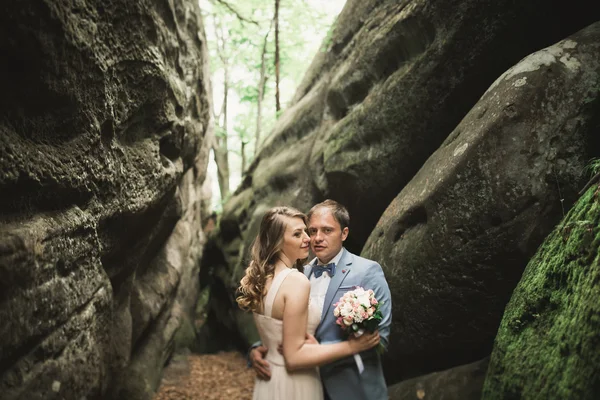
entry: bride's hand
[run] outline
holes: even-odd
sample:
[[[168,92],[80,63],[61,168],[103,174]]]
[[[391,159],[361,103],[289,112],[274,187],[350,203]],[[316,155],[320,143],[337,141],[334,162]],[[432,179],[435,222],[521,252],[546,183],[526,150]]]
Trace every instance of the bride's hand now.
[[[367,350],[374,347],[378,345],[380,341],[380,336],[378,330],[373,333],[366,332],[358,338],[350,337],[349,342],[354,354]]]

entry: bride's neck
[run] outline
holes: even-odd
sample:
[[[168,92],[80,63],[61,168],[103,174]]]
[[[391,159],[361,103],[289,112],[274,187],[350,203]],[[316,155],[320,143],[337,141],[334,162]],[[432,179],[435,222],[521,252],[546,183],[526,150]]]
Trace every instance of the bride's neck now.
[[[285,255],[281,254],[279,258],[274,264],[275,268],[275,272],[279,272],[279,271],[291,268],[293,264]]]

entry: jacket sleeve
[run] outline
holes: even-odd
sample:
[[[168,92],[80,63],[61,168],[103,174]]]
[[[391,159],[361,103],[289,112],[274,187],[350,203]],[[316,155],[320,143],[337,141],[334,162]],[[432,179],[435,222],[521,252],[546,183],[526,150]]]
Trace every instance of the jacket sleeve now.
[[[382,267],[378,263],[374,262],[367,270],[362,280],[362,287],[367,290],[370,289],[374,290],[375,297],[380,304],[380,309],[383,315],[383,318],[379,325],[379,331],[382,343],[387,350],[389,342],[389,335],[391,327],[392,317],[392,302],[391,295],[388,284],[385,278]]]
[[[258,341],[251,345],[252,346],[248,349],[246,358],[247,362],[247,367],[252,367],[252,364],[250,358],[250,353],[253,349],[262,345],[262,341]]]

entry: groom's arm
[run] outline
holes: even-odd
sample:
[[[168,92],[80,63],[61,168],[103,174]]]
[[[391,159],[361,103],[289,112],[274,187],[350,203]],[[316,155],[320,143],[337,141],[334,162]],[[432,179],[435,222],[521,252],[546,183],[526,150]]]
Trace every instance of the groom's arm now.
[[[379,331],[381,342],[387,350],[389,342],[389,335],[391,327],[392,317],[392,302],[390,290],[382,269],[380,265],[373,261],[373,263],[366,271],[362,280],[362,287],[365,289],[372,289],[376,298],[380,304],[380,308],[383,318],[379,325]]]

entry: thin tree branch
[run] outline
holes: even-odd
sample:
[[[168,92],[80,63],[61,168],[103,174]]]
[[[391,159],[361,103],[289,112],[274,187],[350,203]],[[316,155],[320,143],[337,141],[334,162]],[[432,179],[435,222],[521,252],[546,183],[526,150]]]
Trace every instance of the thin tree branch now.
[[[268,38],[270,34],[275,20],[271,20],[271,23],[268,31],[264,38],[263,42],[263,46],[261,55],[261,59],[260,76],[258,87],[257,106],[257,114],[255,136],[255,148],[258,148],[260,143],[261,126],[262,122],[262,104],[264,97],[267,78],[266,71],[266,57],[268,42]]]
[[[275,90],[276,114],[281,110],[280,99],[280,86],[279,88],[280,80],[280,48],[279,43],[279,8],[280,4],[279,0],[275,0],[274,24],[275,26],[275,70],[276,86]]]
[[[580,196],[584,194],[590,187],[598,181],[600,180],[600,172],[598,172],[591,178],[585,186],[579,193]]]
[[[242,23],[245,22],[251,23],[257,25],[255,26],[260,26],[258,22],[254,20],[245,17],[240,14],[234,7],[224,0],[211,0],[212,2],[216,2],[222,5],[234,14],[236,15],[236,16]]]

